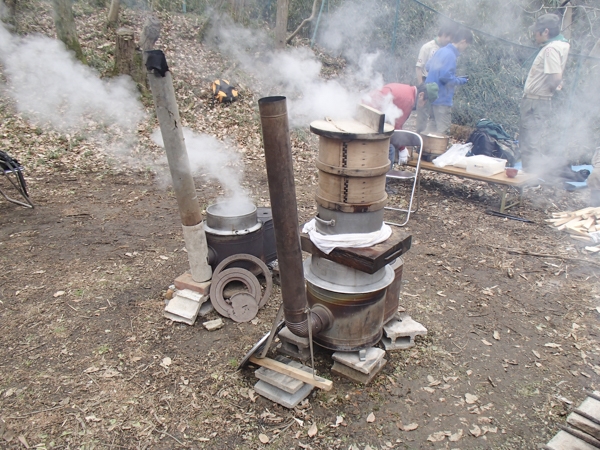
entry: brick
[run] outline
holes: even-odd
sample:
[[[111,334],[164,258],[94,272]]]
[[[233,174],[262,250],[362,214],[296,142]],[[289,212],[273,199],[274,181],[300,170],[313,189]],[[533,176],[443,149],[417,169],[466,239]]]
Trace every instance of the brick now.
[[[261,380],[259,380],[254,387],[255,392],[264,397],[287,408],[291,409],[295,407],[310,394],[314,386],[306,383],[295,393],[291,394],[280,389]]]
[[[310,357],[310,347],[308,339],[294,335],[286,326],[278,334],[281,344],[277,351],[285,355],[304,361],[308,360]]]
[[[365,374],[357,370],[350,368],[350,367],[335,361],[333,367],[332,365],[331,373],[349,379],[354,382],[366,385],[380,372],[387,362],[386,358],[382,358],[376,365],[376,366],[372,368],[372,372],[369,374]]]
[[[209,294],[211,282],[210,281],[202,282],[198,282],[194,281],[190,273],[186,272],[175,279],[174,284],[176,288],[180,290],[187,289],[197,292],[203,295],[207,295]]]
[[[414,347],[416,342],[409,336],[407,337],[398,337],[393,343],[391,339],[384,337],[382,337],[381,341],[383,344],[386,351],[390,351],[403,350]]]
[[[414,320],[406,314],[400,314],[398,319],[393,319],[383,326],[386,337],[391,341],[391,344],[395,344],[395,341],[399,338],[410,338],[410,342],[413,347],[415,337],[419,335],[427,335],[427,329],[422,325]],[[407,345],[406,343],[399,345]],[[402,347],[406,349],[410,347]]]

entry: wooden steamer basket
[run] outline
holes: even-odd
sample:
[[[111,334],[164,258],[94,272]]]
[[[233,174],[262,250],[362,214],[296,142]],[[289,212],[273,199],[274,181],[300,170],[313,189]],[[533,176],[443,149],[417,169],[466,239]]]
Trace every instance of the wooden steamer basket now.
[[[428,134],[421,134],[423,141],[423,152],[422,159],[423,159],[429,162],[433,159],[442,154],[446,152],[449,142],[449,137],[440,135]]]
[[[387,195],[385,191],[386,174],[391,166],[388,156],[390,138],[394,131],[392,125],[384,124],[382,134],[358,121],[349,120],[345,121],[312,121],[310,128],[312,132],[320,136],[319,153],[316,164],[318,170],[319,182],[316,197],[318,213],[316,220],[318,231],[324,234],[366,233],[379,230],[383,223],[383,210],[387,201]]]

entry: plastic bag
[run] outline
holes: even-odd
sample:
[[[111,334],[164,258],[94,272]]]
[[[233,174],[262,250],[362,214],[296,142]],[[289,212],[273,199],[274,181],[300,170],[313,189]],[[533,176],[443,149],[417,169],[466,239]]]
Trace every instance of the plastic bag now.
[[[465,156],[471,149],[473,145],[472,143],[467,143],[465,144],[455,144],[450,147],[447,151],[433,160],[432,163],[437,167],[444,167],[448,165],[453,165],[463,159]]]
[[[398,152],[398,164],[401,165],[406,165],[408,162],[409,157],[409,153],[407,149],[405,148]]]

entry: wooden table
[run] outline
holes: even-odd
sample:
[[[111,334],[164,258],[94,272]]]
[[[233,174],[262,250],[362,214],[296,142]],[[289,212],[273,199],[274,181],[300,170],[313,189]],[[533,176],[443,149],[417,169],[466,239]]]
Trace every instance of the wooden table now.
[[[467,172],[465,169],[452,166],[438,167],[430,162],[421,161],[420,169],[428,170],[474,180],[487,182],[495,191],[499,193],[501,198],[499,211],[503,213],[510,208],[521,203],[522,200],[523,188],[536,182],[537,176],[533,174],[526,173],[519,171],[518,175],[514,178],[508,178],[504,172],[491,176],[484,176]],[[518,194],[516,198],[510,202],[507,199],[510,188],[516,190]],[[416,160],[409,160],[408,165],[414,167],[416,166]]]

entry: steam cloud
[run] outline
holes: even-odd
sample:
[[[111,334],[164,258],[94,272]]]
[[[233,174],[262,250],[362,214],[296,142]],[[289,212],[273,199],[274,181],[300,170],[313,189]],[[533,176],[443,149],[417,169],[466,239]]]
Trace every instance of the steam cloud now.
[[[320,77],[322,64],[310,49],[300,47],[274,51],[271,47],[272,39],[259,30],[249,30],[238,26],[222,16],[209,35],[209,39],[215,42],[221,52],[238,62],[243,70],[257,79],[261,95],[283,95],[287,96],[290,124],[295,127],[305,126],[312,120],[328,117],[336,119],[351,118],[364,93],[380,88],[383,84],[382,76],[374,72],[373,65],[379,56],[377,53],[360,52],[353,55],[351,61],[352,67],[348,68],[345,75],[337,80],[327,80]],[[344,35],[332,33],[332,40],[339,43],[345,39]]]
[[[102,81],[94,70],[80,63],[64,46],[62,42],[40,35],[22,37],[14,36],[0,25],[0,58],[8,84],[3,92],[15,100],[17,110],[25,115],[34,123],[40,125],[49,124],[58,131],[63,132],[81,131],[98,125],[118,128],[120,134],[135,133],[137,125],[144,117],[142,106],[138,100],[135,85],[129,77],[118,77]]]
[[[247,191],[241,186],[242,171],[235,167],[239,159],[239,155],[227,147],[224,143],[209,135],[195,133],[188,128],[183,127],[183,132],[192,174],[196,176],[202,176],[217,181],[226,192],[224,197],[217,202],[227,202],[227,212],[242,211],[251,201]],[[164,147],[164,142],[159,128],[152,133],[152,139],[157,145]]]

